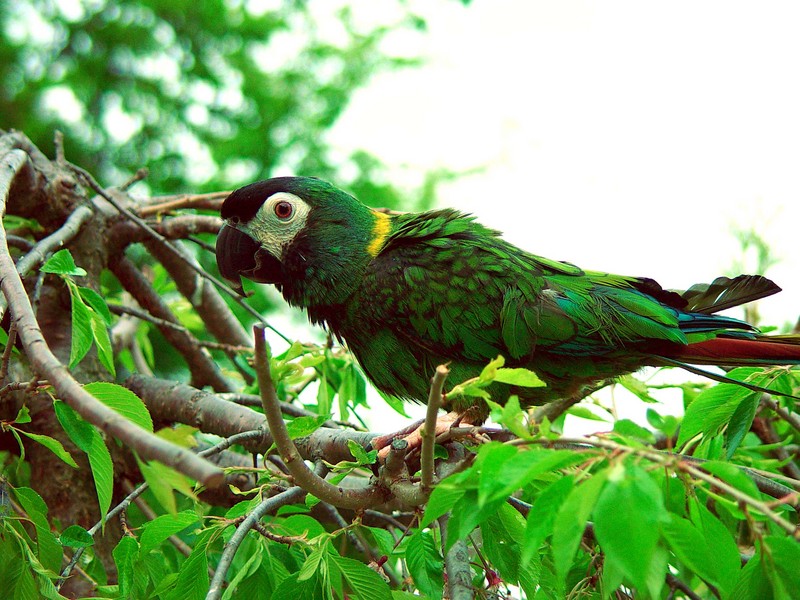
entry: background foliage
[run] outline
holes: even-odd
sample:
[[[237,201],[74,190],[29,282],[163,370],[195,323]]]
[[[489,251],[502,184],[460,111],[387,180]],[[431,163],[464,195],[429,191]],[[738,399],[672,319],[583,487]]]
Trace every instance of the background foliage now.
[[[797,529],[799,424],[793,397],[767,396],[727,384],[679,383],[666,386],[683,401],[684,418],[669,417],[656,399],[665,386],[627,376],[618,384],[649,405],[647,427],[617,416],[608,396],[590,397],[581,404],[524,411],[512,400],[492,413],[498,428],[459,432],[438,441],[436,473],[443,480],[430,495],[419,484],[420,459],[411,454],[396,473],[377,468],[368,433],[351,426],[367,408],[367,385],[349,354],[337,346],[293,343],[270,361],[273,381],[292,435],[303,455],[338,483],[382,489],[386,500],[364,510],[338,509],[293,485],[293,478],[257,429],[263,421],[258,393],[251,358],[250,312],[197,283],[195,268],[214,272],[213,257],[203,244],[213,244],[220,195],[206,194],[284,170],[330,178],[374,205],[409,208],[431,204],[440,172],[414,193],[400,192],[384,181],[379,160],[364,153],[334,159],[324,136],[356,89],[380,70],[414,67],[413,57],[386,56],[381,42],[397,28],[424,28],[424,20],[402,8],[403,19],[366,28],[347,7],[321,21],[316,4],[286,3],[269,9],[243,2],[22,2],[0,4],[0,126],[28,135],[0,137],[0,160],[11,161],[13,147],[24,150],[31,165],[10,187],[4,224],[18,271],[28,259],[35,265],[22,274],[48,345],[89,395],[158,439],[208,455],[226,470],[225,487],[205,491],[173,455],[150,460],[94,421],[88,409],[37,367],[37,350],[8,327],[22,313],[21,300],[8,292],[0,399],[0,587],[16,598],[99,596],[134,598],[257,597],[261,598],[566,597],[794,598],[800,589]],[[740,369],[728,375],[797,396],[800,390],[797,371]],[[597,436],[572,438],[562,433],[567,414],[597,421]],[[181,250],[183,262],[130,221],[132,213]],[[114,190],[96,189],[58,155],[60,151]],[[498,374],[495,365],[462,389],[476,394]],[[247,302],[263,313],[271,306],[262,288]],[[129,196],[125,183],[145,166],[149,172]],[[122,216],[96,194],[117,198],[131,213]],[[67,232],[66,220],[81,213],[80,232]],[[65,132],[65,149],[53,144],[55,128]],[[60,243],[32,259],[49,239]]]

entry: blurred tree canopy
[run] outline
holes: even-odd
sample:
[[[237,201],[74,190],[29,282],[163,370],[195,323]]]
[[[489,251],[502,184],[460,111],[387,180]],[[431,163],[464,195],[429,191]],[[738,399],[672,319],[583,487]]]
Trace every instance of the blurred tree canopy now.
[[[333,9],[323,3],[230,1],[138,0],[134,2],[23,0],[0,4],[0,113],[3,127],[21,130],[42,150],[51,154],[55,128],[65,132],[69,160],[117,185],[145,166],[149,171],[149,188],[164,194],[187,189],[198,192],[229,188],[267,175],[279,166],[297,173],[330,178],[336,171],[324,135],[342,112],[352,94],[378,71],[415,64],[412,58],[386,56],[381,44],[393,30],[424,27],[424,21],[399,4],[387,5],[387,22],[363,26],[350,8]],[[356,189],[371,185],[374,161],[362,154],[353,158]]]

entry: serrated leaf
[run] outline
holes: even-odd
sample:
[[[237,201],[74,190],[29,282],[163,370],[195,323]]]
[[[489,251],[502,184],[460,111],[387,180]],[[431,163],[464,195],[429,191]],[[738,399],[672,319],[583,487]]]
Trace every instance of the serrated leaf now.
[[[94,545],[94,539],[85,529],[77,525],[74,524],[69,526],[63,531],[59,537],[60,543],[64,546],[79,548],[89,547]]]
[[[144,403],[134,392],[120,385],[108,382],[93,382],[83,386],[85,390],[104,404],[126,418],[149,432],[153,432],[153,424],[151,416]]]
[[[291,439],[306,437],[318,429],[325,422],[330,419],[330,414],[316,416],[306,416],[296,417],[286,424]]]
[[[359,444],[353,440],[347,440],[348,449],[360,466],[361,465],[375,464],[378,452],[375,449],[368,452]]]
[[[215,532],[212,528],[200,534],[189,557],[181,565],[175,585],[169,594],[165,596],[166,600],[202,600],[206,597],[209,587],[208,563],[206,554],[209,541]]]
[[[434,488],[427,503],[423,517],[420,523],[420,527],[424,527],[451,510],[455,504],[463,497],[466,492],[464,488],[454,486],[445,480]]]
[[[620,465],[614,467],[598,499],[593,512],[595,537],[605,554],[606,563],[612,563],[640,592],[649,591],[649,577],[656,558],[656,549],[659,537],[659,525],[667,516],[660,487],[647,472],[637,465],[629,464],[624,467]],[[661,581],[664,575],[660,573]]]
[[[142,528],[139,553],[142,556],[155,549],[169,537],[185,529],[191,525],[198,522],[199,518],[195,512],[186,510],[175,514],[162,515],[145,524]]]
[[[348,558],[334,555],[333,559],[356,598],[363,600],[391,600],[392,597],[390,589],[386,582],[374,571],[361,562]]]
[[[677,446],[680,447],[699,434],[708,435],[716,433],[721,426],[729,421],[734,412],[741,402],[751,396],[760,394],[733,384],[722,383],[702,391],[688,407],[685,414],[678,437]]]
[[[668,518],[661,523],[661,531],[670,548],[681,562],[700,577],[719,588],[720,574],[717,570],[712,556],[713,548],[709,546],[701,531],[695,527],[692,523],[673,514],[669,514]]]
[[[528,515],[521,559],[521,568],[525,569],[536,554],[546,538],[552,534],[556,515],[573,487],[575,479],[571,476],[567,476],[557,480],[541,492],[533,503]]]
[[[66,249],[62,249],[53,254],[40,268],[40,271],[65,276],[84,276],[88,273],[82,268],[77,266],[70,251]]]
[[[93,289],[81,286],[77,286],[78,294],[79,292],[81,298],[88,307],[99,316],[100,316],[106,325],[112,325],[112,316],[107,304],[100,294],[99,294]]]
[[[430,533],[421,530],[410,537],[406,546],[405,554],[407,568],[417,587],[420,591],[432,598],[441,598],[443,594],[443,560]]]
[[[73,368],[84,358],[91,348],[94,340],[94,334],[92,328],[92,313],[88,308],[72,290],[72,286],[70,286],[72,301],[72,316],[71,345],[69,367]]]
[[[729,463],[714,461],[707,461],[698,466],[704,470],[718,477],[727,483],[746,493],[756,499],[760,499],[761,495],[755,483],[743,472],[735,466]]]
[[[120,597],[129,597],[133,589],[134,571],[134,566],[138,553],[138,544],[135,539],[129,536],[123,536],[115,548],[112,553],[117,569],[117,574]]]
[[[177,508],[174,491],[178,491],[188,498],[196,499],[191,480],[181,473],[157,461],[144,462],[137,457],[137,463],[144,478],[156,498],[164,509],[171,514],[176,514]]]
[[[726,459],[730,460],[736,450],[745,436],[749,431],[755,417],[756,411],[760,403],[760,394],[752,394],[745,397],[739,404],[734,411],[728,423],[725,431],[726,449]]]
[[[92,312],[90,324],[94,341],[96,345],[98,358],[100,362],[114,378],[116,375],[113,348],[112,348],[107,327],[102,318],[96,313]]]
[[[323,543],[317,546],[307,557],[300,570],[298,573],[298,581],[305,581],[310,579],[319,571],[325,569],[322,565],[326,557],[327,549],[327,544]]]
[[[71,455],[63,446],[60,441],[47,435],[31,433],[20,429],[16,429],[19,433],[37,442],[47,448],[65,463],[74,468],[78,468],[77,464],[74,460]]]
[[[571,490],[561,506],[554,520],[552,540],[552,551],[555,569],[558,579],[563,582],[572,564],[590,515],[601,492],[608,476],[608,469],[596,474]]]
[[[60,401],[55,401],[54,408],[58,419],[65,431],[76,445],[87,454],[94,479],[102,520],[109,509],[113,490],[113,463],[109,452],[101,436],[93,426],[82,419],[71,407]]]
[[[540,379],[536,373],[530,370],[523,368],[498,368],[495,373],[494,381],[507,384],[523,387],[543,387],[547,384]]]
[[[568,409],[567,413],[575,417],[583,419],[595,421],[608,422],[609,419],[597,414],[587,407],[580,405],[575,405]]]
[[[618,434],[626,438],[630,438],[650,444],[655,442],[655,437],[651,431],[643,427],[628,419],[619,419],[614,424],[613,432]]]

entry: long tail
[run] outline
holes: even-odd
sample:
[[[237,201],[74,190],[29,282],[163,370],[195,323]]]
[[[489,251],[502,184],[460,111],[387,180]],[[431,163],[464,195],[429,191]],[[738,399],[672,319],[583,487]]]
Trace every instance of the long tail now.
[[[795,365],[800,364],[800,335],[787,335],[785,336],[758,336],[753,339],[736,339],[722,336],[712,339],[690,344],[667,356],[674,359],[694,364],[729,366],[764,365]]]

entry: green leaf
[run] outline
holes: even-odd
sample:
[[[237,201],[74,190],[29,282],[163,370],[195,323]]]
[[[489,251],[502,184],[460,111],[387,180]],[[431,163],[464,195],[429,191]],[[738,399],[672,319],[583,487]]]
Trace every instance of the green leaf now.
[[[428,532],[420,530],[409,538],[405,549],[406,565],[419,591],[433,598],[441,598],[443,594],[443,558],[437,549],[432,535]]]
[[[94,340],[94,334],[92,328],[92,313],[89,309],[72,290],[72,286],[70,286],[72,301],[72,317],[71,346],[69,367],[73,368],[84,358],[91,348]]]
[[[93,289],[81,286],[77,286],[78,293],[85,304],[95,313],[100,316],[106,325],[111,325],[113,320],[111,313],[104,298]]]
[[[760,396],[760,394],[733,384],[726,384],[722,383],[704,390],[697,397],[687,408],[680,430],[677,446],[681,447],[698,434],[709,435],[717,432],[719,428],[729,421],[740,403],[753,395]]]
[[[359,444],[353,440],[347,440],[348,449],[360,466],[361,465],[367,465],[376,463],[378,453],[375,449],[368,452]]]
[[[174,514],[162,515],[145,524],[142,529],[139,552],[142,557],[156,548],[163,543],[166,539],[175,534],[198,522],[199,518],[194,511],[188,510]]]
[[[543,490],[533,503],[528,515],[521,559],[521,568],[525,569],[532,559],[538,552],[545,539],[552,534],[555,520],[558,512],[574,485],[574,477],[570,476],[560,478]]]
[[[308,580],[317,574],[318,571],[324,573],[327,567],[324,565],[327,553],[327,543],[320,543],[307,557],[300,570],[298,573],[298,580],[303,581]]]
[[[742,470],[731,464],[717,461],[707,461],[698,466],[702,469],[718,477],[727,483],[752,497],[756,499],[760,499],[761,495],[755,483]]]
[[[30,423],[31,421],[30,411],[27,405],[23,405],[19,410],[13,422],[17,425],[22,424]]]
[[[752,424],[758,407],[760,403],[761,394],[754,393],[745,397],[739,404],[734,411],[728,423],[725,433],[726,447],[726,459],[730,460],[736,450],[745,436],[749,431]]]
[[[137,457],[137,463],[144,478],[156,498],[163,508],[171,514],[176,514],[177,506],[174,491],[178,491],[188,498],[195,498],[192,482],[187,476],[157,461],[144,462]]]
[[[701,578],[719,588],[721,574],[717,570],[713,555],[714,549],[710,546],[700,530],[695,527],[692,523],[673,514],[669,514],[667,519],[661,523],[661,531],[670,548],[678,559]]]
[[[116,375],[113,349],[111,344],[107,327],[103,319],[96,313],[92,312],[90,322],[93,338],[97,348],[98,358],[100,362],[113,377]]]
[[[83,528],[74,524],[69,526],[63,531],[59,537],[60,543],[64,546],[79,548],[89,547],[94,545],[93,537]]]
[[[644,443],[651,444],[655,442],[655,438],[652,432],[628,419],[619,419],[614,424],[613,432],[624,437],[644,442]]]
[[[165,596],[166,600],[202,600],[206,597],[209,587],[208,562],[206,553],[208,544],[215,532],[212,528],[205,531],[199,536],[189,557],[181,565],[175,585],[169,594]]]
[[[710,559],[713,564],[712,568],[718,575],[719,588],[726,593],[730,592],[739,575],[741,564],[738,546],[731,533],[725,525],[713,514],[706,507],[697,497],[690,499],[689,506],[690,519],[694,525],[702,534],[708,547],[712,549],[710,553]]]
[[[59,421],[70,438],[88,457],[96,488],[101,516],[103,520],[109,508],[113,491],[113,463],[109,452],[101,436],[93,426],[82,419],[71,407],[60,401],[54,401],[54,408]]]
[[[53,254],[39,269],[43,272],[66,276],[86,276],[87,272],[83,268],[77,267],[69,250],[63,249]]]
[[[625,575],[640,592],[653,592],[648,586],[648,579],[654,562],[659,535],[659,524],[666,519],[666,512],[660,487],[647,472],[637,465],[629,464],[624,466],[617,464],[612,470],[594,508],[594,529],[597,540],[605,555],[605,560]]]
[[[348,558],[334,555],[333,560],[339,568],[343,576],[356,598],[363,600],[392,600],[391,592],[386,582],[374,571],[361,562]]]
[[[762,560],[769,563],[772,567],[773,585],[777,590],[782,588],[782,594],[776,594],[776,597],[787,595],[794,600],[800,598],[800,550],[800,543],[790,538],[773,536],[764,537],[765,554]],[[765,550],[769,551],[768,557]]]
[[[425,512],[419,526],[424,527],[451,510],[455,504],[463,497],[466,492],[464,488],[448,483],[446,479],[434,488],[425,509]]]
[[[17,432],[37,442],[47,448],[65,463],[74,468],[78,468],[77,464],[74,460],[71,455],[63,446],[59,440],[42,434],[37,434],[18,429]]]
[[[594,475],[571,490],[561,506],[554,520],[552,540],[552,552],[556,574],[560,581],[564,581],[572,564],[590,515],[608,477],[608,468]]]
[[[287,429],[291,439],[301,438],[309,435],[318,429],[325,422],[331,418],[330,414],[316,416],[306,416],[296,417],[287,423]]]
[[[126,535],[122,537],[112,553],[116,565],[120,596],[123,597],[129,597],[133,590],[134,580],[134,568],[138,553],[138,542],[132,537]]]
[[[533,371],[523,368],[498,368],[495,373],[494,377],[494,381],[507,384],[523,387],[543,387],[547,384],[539,378]]]
[[[153,424],[152,419],[143,401],[132,391],[117,384],[106,382],[94,382],[83,386],[85,390],[104,404],[126,418],[149,432],[153,432]]]
[[[19,487],[14,490],[14,494],[36,529],[36,558],[38,558],[39,566],[34,565],[34,570],[39,571],[45,569],[57,572],[60,567],[63,551],[61,546],[52,531],[48,519],[48,508],[41,496],[33,489],[25,487]]]

